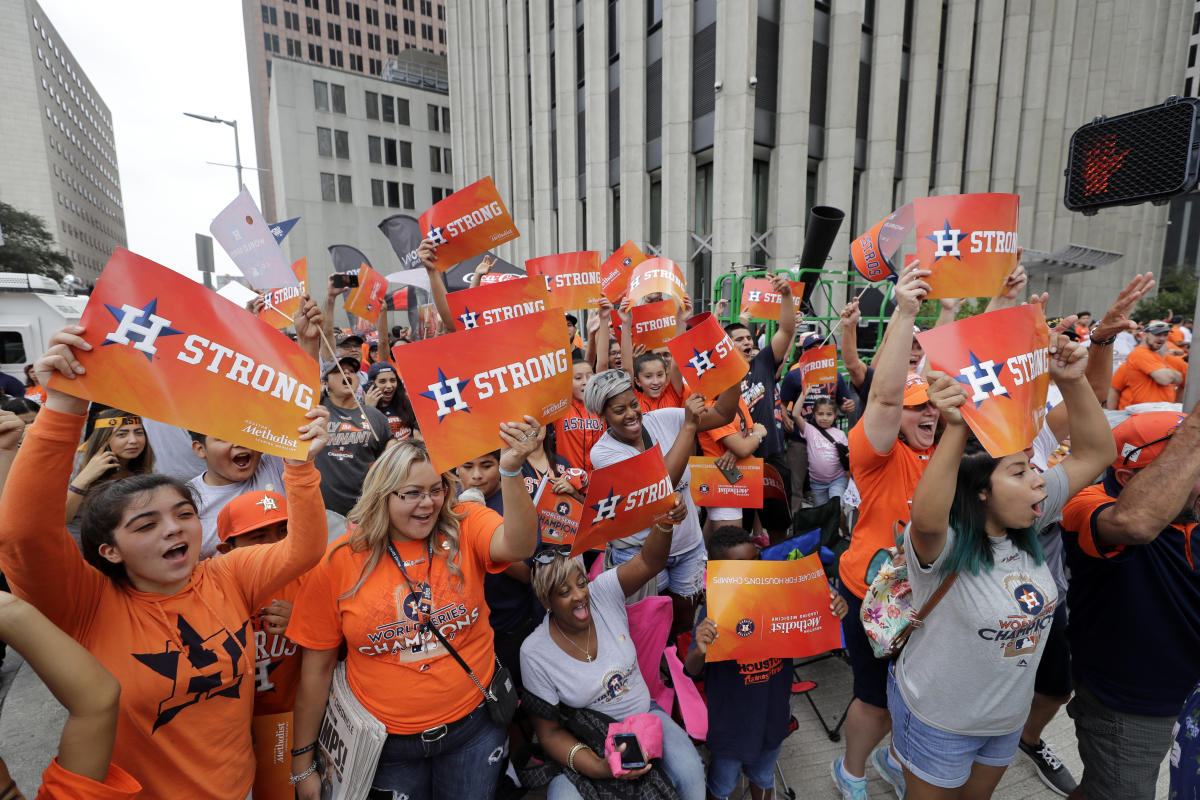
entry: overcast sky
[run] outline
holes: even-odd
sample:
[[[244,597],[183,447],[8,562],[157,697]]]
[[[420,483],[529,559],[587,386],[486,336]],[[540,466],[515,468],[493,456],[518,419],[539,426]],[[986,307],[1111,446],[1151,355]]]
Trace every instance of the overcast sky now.
[[[207,233],[212,218],[236,196],[236,172],[232,168],[209,165],[205,162],[234,163],[233,128],[183,117],[186,111],[238,121],[243,165],[256,165],[241,5],[237,0],[215,0],[188,4],[157,0],[122,0],[116,3],[81,0],[37,0],[110,110],[113,121],[129,250],[197,279],[194,233]],[[214,242],[217,273],[238,274],[234,265]],[[246,169],[243,179],[257,201],[259,197],[257,173]]]

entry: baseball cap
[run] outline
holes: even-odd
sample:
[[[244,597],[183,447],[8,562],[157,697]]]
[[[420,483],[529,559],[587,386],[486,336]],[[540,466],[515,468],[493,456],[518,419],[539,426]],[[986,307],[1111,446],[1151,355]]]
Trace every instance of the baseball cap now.
[[[811,347],[818,345],[822,342],[822,339],[818,333],[814,332],[810,332],[801,336],[798,341],[798,346],[801,351],[806,350]]]
[[[345,356],[336,361],[328,360],[322,362],[322,366],[321,377],[323,378],[332,373],[337,371],[337,365],[342,365],[343,369],[351,373],[357,373],[360,368],[360,361],[354,357]]]
[[[396,373],[395,367],[389,362],[380,361],[372,364],[368,370],[368,379],[373,381],[380,373],[387,371],[394,373]]]
[[[1145,326],[1144,333],[1154,335],[1168,333],[1171,328],[1170,324],[1164,321],[1159,320],[1155,320]]]
[[[344,346],[353,343],[361,346],[365,341],[363,337],[354,333],[348,333],[337,340],[337,346]]]
[[[1154,411],[1134,415],[1112,429],[1117,449],[1117,458],[1111,463],[1114,469],[1138,469],[1149,465],[1165,447],[1187,415],[1171,411]]]
[[[225,542],[231,538],[257,530],[279,521],[288,521],[288,510],[286,498],[281,494],[270,491],[253,491],[239,495],[228,502],[220,511],[217,518],[217,531],[220,542]]]
[[[903,406],[917,406],[928,402],[928,384],[918,373],[909,373],[906,379],[903,400]]]

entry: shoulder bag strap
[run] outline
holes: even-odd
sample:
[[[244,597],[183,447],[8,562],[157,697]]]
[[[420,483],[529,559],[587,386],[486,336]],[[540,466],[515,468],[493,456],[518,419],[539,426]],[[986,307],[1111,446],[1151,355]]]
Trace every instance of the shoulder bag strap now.
[[[948,575],[941,583],[937,589],[921,608],[916,615],[910,622],[910,627],[921,627],[929,614],[944,597],[948,592],[954,583],[957,577],[957,572]]]
[[[818,430],[818,432],[832,444],[840,444],[833,439],[826,429],[806,421],[806,424],[812,424],[812,426]]]

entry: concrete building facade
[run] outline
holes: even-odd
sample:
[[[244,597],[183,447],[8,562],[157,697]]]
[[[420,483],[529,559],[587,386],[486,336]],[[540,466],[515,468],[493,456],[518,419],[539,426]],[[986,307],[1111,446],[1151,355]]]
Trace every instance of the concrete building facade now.
[[[270,86],[269,131],[274,169],[270,174],[280,220],[299,216],[302,220],[281,243],[291,260],[308,256],[309,283],[315,296],[323,292],[332,267],[326,248],[336,243],[359,247],[377,270],[385,274],[397,268],[395,254],[377,226],[384,217],[400,213],[416,216],[453,191],[454,155],[450,147],[450,114],[445,73],[433,87],[423,86],[432,66],[411,74],[399,69],[389,73],[393,80],[382,80],[299,62],[276,60]],[[425,54],[425,59],[441,60],[436,56]]]
[[[389,61],[409,51],[446,55],[445,4],[440,0],[243,0],[243,19],[246,42],[257,164],[261,169],[271,169],[272,146],[268,127],[270,83],[274,62],[285,58],[366,76],[383,77]],[[268,220],[277,219],[273,182],[265,178],[260,180],[262,210]]]
[[[0,0],[0,96],[5,99],[0,121],[0,201],[42,218],[57,244],[71,260],[77,277],[94,283],[115,247],[126,247],[126,234],[112,119],[109,109],[40,6],[33,0]]]
[[[847,216],[832,252],[831,270],[846,266],[850,239],[914,197],[965,192],[1015,192],[1021,196],[1020,236],[1025,247],[1052,252],[1072,243],[1125,254],[1122,259],[1095,272],[1044,271],[1031,282],[1052,292],[1054,309],[1102,305],[1132,273],[1161,263],[1167,209],[1148,205],[1107,210],[1091,218],[1067,211],[1061,202],[1069,138],[1074,129],[1100,114],[1115,115],[1181,94],[1194,0],[1142,4],[1092,0],[981,2],[974,0],[817,0],[737,2],[723,0],[454,0],[447,5],[447,25],[456,185],[492,174],[523,235],[499,250],[510,261],[577,248],[609,251],[626,238],[687,266],[697,296],[706,295],[712,278],[736,264],[792,265],[801,250],[808,209],[817,203],[842,208]]]

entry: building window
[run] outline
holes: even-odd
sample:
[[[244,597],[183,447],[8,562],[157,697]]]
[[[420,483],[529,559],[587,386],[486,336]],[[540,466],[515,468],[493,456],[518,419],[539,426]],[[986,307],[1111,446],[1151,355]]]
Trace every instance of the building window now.
[[[322,201],[329,202],[336,202],[335,176],[330,173],[325,173],[320,173],[321,197]]]
[[[414,185],[409,183],[402,184],[403,196],[403,202],[404,208],[409,209],[415,208],[415,194]]]
[[[382,95],[382,121],[386,123],[395,123],[394,104],[394,98],[389,95]]]
[[[432,204],[435,204],[439,202],[443,199],[443,190],[439,187],[431,187],[431,192]]]
[[[369,162],[377,164],[382,163],[382,145],[380,137],[376,136],[368,136],[368,140]]]
[[[401,140],[399,143],[400,157],[400,166],[404,168],[412,168],[413,164],[412,159],[412,147],[410,142]]]
[[[351,53],[350,56],[350,68],[355,71],[362,72],[363,70],[363,61],[362,56]]]
[[[352,28],[347,28],[347,39],[349,44],[356,46],[362,46],[362,38],[360,30]]]
[[[450,109],[447,107],[442,107],[441,111],[442,127],[442,132],[449,134],[451,132],[450,121]]]
[[[397,39],[388,38],[386,43],[387,47],[387,53],[390,55],[398,55],[400,51],[399,47],[399,43]]]
[[[427,16],[432,16],[433,10],[432,0],[420,0],[420,14]]]
[[[394,181],[386,181],[387,197],[387,206],[394,208],[400,208],[400,187],[398,182]]]
[[[385,11],[385,28],[388,30],[397,31],[399,30],[398,19],[398,15],[387,13]]]
[[[446,44],[445,32],[444,28],[438,28],[438,38],[439,44],[444,45]]]
[[[428,120],[428,128],[432,131],[438,131],[440,127],[440,114],[439,107],[432,104],[427,104]]]
[[[452,173],[451,150],[447,147],[443,152],[443,157],[442,161],[443,165],[443,171],[447,174]]]
[[[406,17],[403,21],[403,30],[406,35],[416,37],[416,21]]]
[[[430,160],[430,168],[432,172],[441,172],[441,148],[436,146],[430,146],[429,150]]]
[[[383,180],[371,179],[371,194],[373,206],[381,207],[385,205],[385,192]]]
[[[337,158],[344,159],[350,159],[348,143],[349,136],[347,131],[335,130],[334,135],[335,153]]]
[[[340,13],[340,0],[326,0],[326,9],[327,13],[336,15]]]
[[[382,62],[380,59],[370,58],[368,59],[369,65],[369,70],[370,74],[376,76],[381,75],[382,71]]]
[[[367,37],[367,45],[368,49],[378,51],[380,48],[380,35],[368,32]]]
[[[331,84],[332,109],[334,113],[346,114],[345,93],[345,87],[337,84]]]
[[[397,151],[396,140],[386,138],[383,140],[384,150],[384,163],[390,166],[397,166]]]
[[[264,33],[264,51],[279,53],[279,39],[278,35],[268,33]]]
[[[313,81],[314,93],[314,101],[316,110],[321,111],[329,111],[329,103],[328,84],[323,81]]]
[[[274,7],[270,7],[266,5],[262,5],[261,8],[263,24],[277,25],[276,9]]]
[[[318,155],[324,157],[333,157],[332,134],[331,129],[322,127],[317,127],[317,134]]]
[[[433,41],[433,27],[431,24],[423,23],[421,25],[421,38],[429,41]]]
[[[415,11],[415,0],[403,0],[403,9],[410,12]]]
[[[347,2],[346,7],[346,15],[348,19],[351,19],[356,21],[360,19],[360,3],[355,3]]]
[[[327,30],[327,37],[334,41],[342,41],[342,32],[340,24],[335,24],[331,22],[327,22],[326,32]]]
[[[437,6],[437,18],[440,22],[445,20],[445,9],[444,4],[439,3]]]
[[[367,24],[378,26],[379,24],[379,11],[370,7],[365,8],[366,14],[366,18]]]
[[[338,186],[339,202],[349,204],[353,202],[352,196],[351,177],[347,175],[338,175]]]
[[[330,56],[330,66],[344,67],[343,51],[335,50],[331,48],[329,52]]]
[[[366,115],[367,119],[374,120],[379,120],[378,94],[376,92],[366,91],[365,93]]]
[[[322,46],[309,43],[308,47],[309,53],[309,60],[318,63],[324,63]]]
[[[320,20],[312,17],[306,17],[306,29],[308,34],[314,36],[321,37]]]

